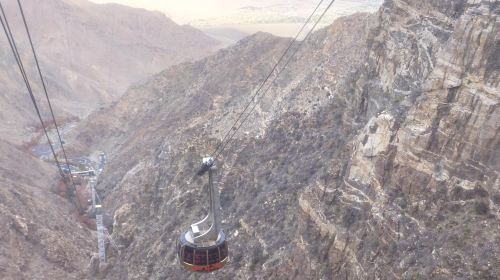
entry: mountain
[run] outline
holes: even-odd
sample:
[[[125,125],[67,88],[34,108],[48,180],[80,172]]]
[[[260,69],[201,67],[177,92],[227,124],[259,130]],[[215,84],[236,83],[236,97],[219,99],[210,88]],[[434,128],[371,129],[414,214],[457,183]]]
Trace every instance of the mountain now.
[[[315,33],[262,101],[219,161],[219,175],[224,228],[230,241],[231,263],[221,271],[203,276],[209,279],[235,279],[251,277],[266,279],[492,279],[499,275],[497,247],[499,243],[499,108],[500,99],[498,58],[499,24],[498,1],[426,1],[387,0],[377,14],[359,14],[339,19],[332,25]],[[110,164],[98,186],[106,205],[115,212],[113,238],[124,247],[112,256],[108,270],[95,277],[108,279],[197,279],[201,276],[185,272],[176,261],[176,238],[194,221],[202,217],[205,203],[201,195],[202,179],[187,184],[202,157],[210,153],[236,118],[258,83],[271,68],[288,41],[266,34],[258,33],[206,59],[173,67],[130,89],[124,97],[107,111],[98,112],[84,122],[74,137],[82,149],[89,147],[110,151]]]
[[[45,1],[25,0],[23,2],[26,16],[52,101],[56,109],[56,114],[61,123],[84,117],[94,110],[108,105],[119,98],[130,85],[164,69],[171,65],[199,59],[214,52],[221,44],[200,31],[189,26],[179,26],[161,13],[131,8],[114,4],[99,5],[83,0],[49,0]],[[35,115],[11,52],[6,41],[2,41],[0,48],[0,103],[3,123],[0,127],[2,138],[12,142],[29,141],[39,129]],[[5,1],[6,13],[30,76],[45,117],[49,118],[47,105],[43,101],[41,88],[16,1]]]
[[[498,57],[499,25],[498,1],[426,1],[387,0],[377,14],[359,14],[339,19],[332,25],[315,33],[262,101],[219,161],[219,176],[224,229],[230,241],[231,263],[221,271],[203,277],[209,279],[235,279],[251,277],[263,279],[493,279],[500,274],[496,249],[499,245],[499,105],[500,101]],[[201,276],[183,271],[176,262],[176,238],[194,221],[202,217],[205,204],[200,193],[203,181],[199,179],[187,185],[202,156],[209,154],[233,122],[258,83],[270,69],[288,41],[260,32],[206,59],[173,67],[130,89],[124,97],[107,111],[98,112],[85,122],[74,137],[83,147],[96,147],[110,152],[110,165],[98,186],[106,205],[116,212],[113,238],[124,247],[112,256],[110,269],[95,277],[109,279],[197,279]],[[88,137],[99,132],[100,138]]]
[[[107,151],[109,163],[96,186],[107,209],[114,214],[112,238],[119,246],[108,249],[108,266],[98,272],[82,269],[66,273],[71,277],[99,279],[495,279],[500,273],[498,265],[500,182],[498,109],[500,104],[498,46],[500,38],[498,1],[433,1],[390,0],[376,14],[358,14],[338,19],[331,25],[314,33],[283,73],[219,159],[216,180],[220,185],[224,229],[229,240],[230,262],[224,270],[202,275],[185,272],[178,264],[176,246],[179,235],[203,215],[206,204],[202,195],[203,181],[199,178],[188,184],[202,157],[210,153],[250,99],[254,89],[270,70],[289,41],[264,33],[257,33],[202,60],[173,66],[130,88],[125,95],[108,108],[94,112],[74,129],[67,140],[80,152]],[[62,250],[77,262],[85,255],[84,250]],[[23,214],[35,221],[45,216],[37,211]],[[75,228],[66,228],[80,242],[83,238]],[[47,208],[48,217],[56,216],[57,209]],[[27,178],[41,178],[41,174],[27,173]],[[5,207],[13,210],[23,203]],[[8,268],[22,270],[21,264]]]

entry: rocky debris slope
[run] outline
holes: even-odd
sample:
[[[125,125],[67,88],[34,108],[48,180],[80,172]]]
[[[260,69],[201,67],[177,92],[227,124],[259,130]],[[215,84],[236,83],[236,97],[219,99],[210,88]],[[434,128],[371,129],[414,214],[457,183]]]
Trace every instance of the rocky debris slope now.
[[[154,12],[113,4],[99,5],[83,0],[51,0],[43,1],[25,0],[23,6],[53,104],[61,121],[76,117],[83,118],[96,109],[107,106],[123,94],[130,85],[162,70],[169,66],[183,62],[196,60],[214,52],[220,44],[200,31],[188,26],[180,26],[159,12]],[[3,139],[13,142],[31,140],[38,127],[32,107],[11,52],[4,36],[0,48],[0,103],[2,123],[0,130]],[[42,110],[48,119],[48,106],[45,104],[41,87],[16,1],[8,1],[4,3],[7,15],[37,97],[40,101]]]
[[[58,196],[53,193],[57,183],[57,174],[47,165],[38,161],[6,142],[0,141],[0,151],[3,156],[0,165],[0,221],[2,226],[0,230],[0,279],[81,279],[87,269],[90,258],[94,252],[95,238],[90,231],[79,224],[74,208],[66,199]]]
[[[498,274],[499,219],[498,112],[499,97],[498,76],[498,1],[426,1],[388,0],[375,15],[360,14],[338,20],[330,27],[317,32],[258,106],[250,121],[220,160],[221,201],[224,214],[223,226],[230,239],[231,262],[224,270],[202,276],[185,272],[177,264],[175,243],[180,233],[204,213],[199,192],[203,183],[201,178],[186,186],[201,157],[209,153],[238,114],[253,89],[287,42],[264,34],[258,34],[199,62],[176,66],[156,76],[144,85],[135,87],[107,112],[95,113],[76,138],[83,146],[98,147],[110,151],[110,165],[98,187],[105,197],[105,204],[115,211],[114,239],[122,245],[121,253],[112,255],[109,270],[96,278],[117,279],[245,279],[252,277],[259,279],[494,279]],[[103,132],[101,140],[88,137],[94,131]]]

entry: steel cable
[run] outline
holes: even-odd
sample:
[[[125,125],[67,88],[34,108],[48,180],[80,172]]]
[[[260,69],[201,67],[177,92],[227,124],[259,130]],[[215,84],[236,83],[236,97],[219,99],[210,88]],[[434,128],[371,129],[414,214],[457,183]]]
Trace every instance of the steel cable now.
[[[34,58],[37,69],[42,85],[43,90],[50,110],[51,115],[56,131],[61,148],[68,171],[70,174],[70,179],[74,189],[76,192],[76,186],[73,179],[71,175],[71,169],[61,136],[60,132],[55,116],[53,109],[47,90],[45,81],[42,74],[35,49],[32,40],[26,20],[23,8],[20,0],[17,0],[19,8],[22,18],[23,22],[29,41]]]
[[[49,145],[54,158],[59,170],[61,177],[65,178],[62,170],[54,148],[49,136],[44,122],[42,117],[36,100],[33,94],[32,89],[19,53],[7,19],[5,13],[2,3],[0,1],[0,12],[1,10],[0,22],[2,26],[10,47],[22,76],[29,95],[32,102],[35,108],[36,112]]]
[[[300,49],[306,40],[308,39],[319,23],[331,7],[336,0],[332,0],[326,8],[321,15],[316,21],[312,28],[309,31],[304,39],[300,42],[298,46],[290,57],[288,58],[283,67],[276,75],[271,83],[259,98],[261,98],[266,95],[272,86],[276,81],[280,75],[286,68]],[[237,132],[246,121],[256,107],[258,103],[256,101],[249,112],[246,116],[235,129],[231,128],[230,132],[232,132],[231,136],[225,141],[225,143],[220,144],[216,151],[213,155],[214,159],[221,155],[227,146],[233,139]],[[254,101],[254,97],[253,99],[249,104]],[[313,13],[310,18],[315,14]]]
[[[297,41],[300,35],[305,28],[309,23],[321,5],[325,0],[321,0],[315,8],[314,10],[303,25],[294,38],[292,38],[288,46],[283,53],[270,72],[260,84],[257,90],[238,117],[231,127],[225,135],[212,154],[212,157],[216,158],[215,155],[220,154],[219,149],[223,149],[225,145],[224,143],[231,134],[236,127],[237,124],[253,102],[254,102],[257,96],[258,96],[262,89],[280,64]]]

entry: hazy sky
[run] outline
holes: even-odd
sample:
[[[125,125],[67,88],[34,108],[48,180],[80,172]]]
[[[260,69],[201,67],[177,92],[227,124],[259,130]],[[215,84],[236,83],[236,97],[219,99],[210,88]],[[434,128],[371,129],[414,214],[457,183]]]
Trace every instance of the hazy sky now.
[[[191,20],[202,18],[221,16],[237,8],[253,2],[266,2],[261,0],[180,0],[91,0],[92,2],[101,3],[114,2],[130,6],[143,8],[151,10],[155,10],[163,12],[176,21],[180,23],[185,23]]]
[[[264,7],[279,4],[287,4],[296,7],[306,7],[312,10],[318,2],[318,0],[89,0],[98,3],[104,3],[113,2],[135,7],[144,8],[150,10],[154,10],[163,12],[168,16],[181,24],[200,19],[212,18],[219,17],[231,14],[237,9],[246,6],[251,6]],[[368,3],[375,2],[380,2],[384,0],[338,0],[334,5],[360,5],[362,6]],[[325,7],[328,2],[324,1]]]

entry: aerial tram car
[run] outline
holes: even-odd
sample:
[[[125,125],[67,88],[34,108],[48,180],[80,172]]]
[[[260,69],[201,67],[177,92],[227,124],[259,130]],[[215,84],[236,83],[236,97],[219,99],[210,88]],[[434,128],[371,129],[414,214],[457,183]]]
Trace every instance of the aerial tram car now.
[[[213,158],[203,158],[202,166],[197,175],[202,176],[208,173],[208,199],[210,204],[208,214],[202,220],[191,225],[189,229],[183,233],[180,237],[178,245],[178,256],[181,264],[186,270],[196,272],[211,272],[223,268],[228,260],[228,247],[225,235],[221,228],[220,207],[220,201],[218,189],[213,182],[214,171],[216,170],[215,162]]]

